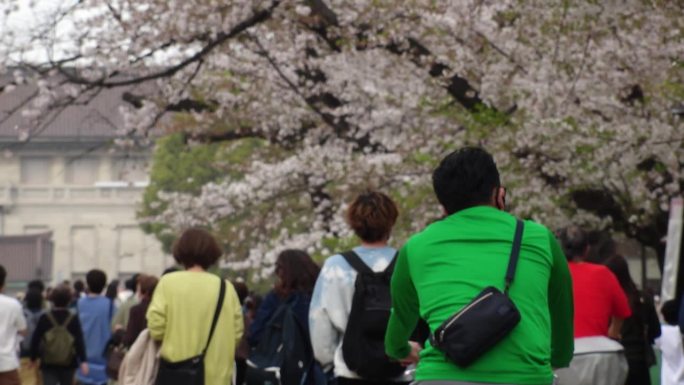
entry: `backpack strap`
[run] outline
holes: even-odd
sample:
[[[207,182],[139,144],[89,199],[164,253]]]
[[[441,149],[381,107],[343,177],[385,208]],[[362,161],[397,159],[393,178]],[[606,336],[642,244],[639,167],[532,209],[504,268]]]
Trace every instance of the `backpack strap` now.
[[[514,278],[520,251],[523,232],[524,227],[524,223],[521,219],[516,219],[516,225],[515,234],[511,250],[505,281],[505,286],[504,293],[507,295],[510,287]]]
[[[351,266],[357,273],[375,273],[372,269],[364,263],[362,259],[359,257],[357,253],[352,250],[346,251],[341,254],[344,258]]]
[[[214,314],[210,331],[208,339],[206,345],[201,354],[202,356],[206,356],[205,355],[210,343],[222,309],[225,295],[226,287],[225,281],[220,277],[220,288],[218,300]]]
[[[67,327],[69,327],[68,326],[74,317],[74,314],[70,312],[66,319],[62,325],[62,326]]]
[[[47,319],[49,320],[53,327],[59,326],[59,325],[54,317],[53,313],[51,311],[47,311],[46,314]]]

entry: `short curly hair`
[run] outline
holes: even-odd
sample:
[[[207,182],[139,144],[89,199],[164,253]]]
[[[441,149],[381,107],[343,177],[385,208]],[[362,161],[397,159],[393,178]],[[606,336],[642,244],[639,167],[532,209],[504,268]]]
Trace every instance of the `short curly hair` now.
[[[357,196],[347,210],[347,221],[357,236],[366,242],[375,242],[387,240],[389,237],[398,217],[398,210],[396,204],[390,197],[383,193],[369,190]]]

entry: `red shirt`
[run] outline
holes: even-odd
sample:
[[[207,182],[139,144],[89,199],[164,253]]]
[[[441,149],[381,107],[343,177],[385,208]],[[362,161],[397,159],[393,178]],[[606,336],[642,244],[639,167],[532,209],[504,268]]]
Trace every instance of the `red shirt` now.
[[[614,274],[606,266],[581,262],[568,262],[573,283],[574,307],[574,337],[607,336],[611,318],[615,317],[624,319],[631,316],[631,310],[626,296]]]

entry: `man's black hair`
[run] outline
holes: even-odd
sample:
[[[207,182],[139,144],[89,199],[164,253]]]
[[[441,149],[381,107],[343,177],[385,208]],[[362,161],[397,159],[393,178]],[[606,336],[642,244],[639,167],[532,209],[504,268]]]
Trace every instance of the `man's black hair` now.
[[[5,282],[7,274],[6,270],[5,269],[1,264],[0,267],[0,289],[1,289],[5,286]]]
[[[101,294],[105,287],[107,283],[107,278],[106,274],[102,270],[94,269],[89,271],[86,275],[86,281],[90,294]]]
[[[432,177],[434,191],[439,201],[449,215],[464,209],[475,206],[490,203],[494,189],[500,186],[500,176],[494,159],[487,151],[478,147],[464,147],[446,156],[434,171]]]
[[[140,274],[136,273],[132,277],[127,280],[126,280],[124,284],[126,289],[135,292],[137,289],[137,283],[139,275]]]
[[[45,291],[45,287],[44,283],[40,280],[31,280],[27,285],[27,289],[30,290],[35,290],[41,292],[41,293]]]
[[[79,279],[80,280],[76,280],[73,285],[74,291],[76,291],[78,293],[85,291],[85,285],[83,281]]]
[[[43,307],[43,292],[35,288],[29,288],[24,298],[24,302],[27,308],[31,310],[41,310]]]
[[[679,304],[680,302],[676,300],[668,300],[662,305],[661,309],[661,313],[666,323],[670,325],[677,325],[678,323]]]

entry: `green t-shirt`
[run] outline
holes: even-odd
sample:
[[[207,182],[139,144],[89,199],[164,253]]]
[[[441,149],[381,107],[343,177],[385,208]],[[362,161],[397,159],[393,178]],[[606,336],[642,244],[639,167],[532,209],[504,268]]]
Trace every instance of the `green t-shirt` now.
[[[410,350],[407,342],[420,316],[427,321],[432,332],[446,319],[466,305],[485,287],[494,286],[503,291],[506,271],[515,230],[515,217],[489,206],[476,206],[456,213],[431,225],[411,238],[401,250],[395,268],[391,284],[393,309],[385,339],[387,355],[396,358],[405,358]],[[567,367],[573,356],[573,317],[572,284],[566,260],[553,234],[545,226],[526,220],[517,271],[509,295],[521,313],[521,321],[507,337],[466,369],[446,360],[444,354],[427,344],[421,354],[415,380],[446,380],[533,385],[552,383],[552,367]]]

